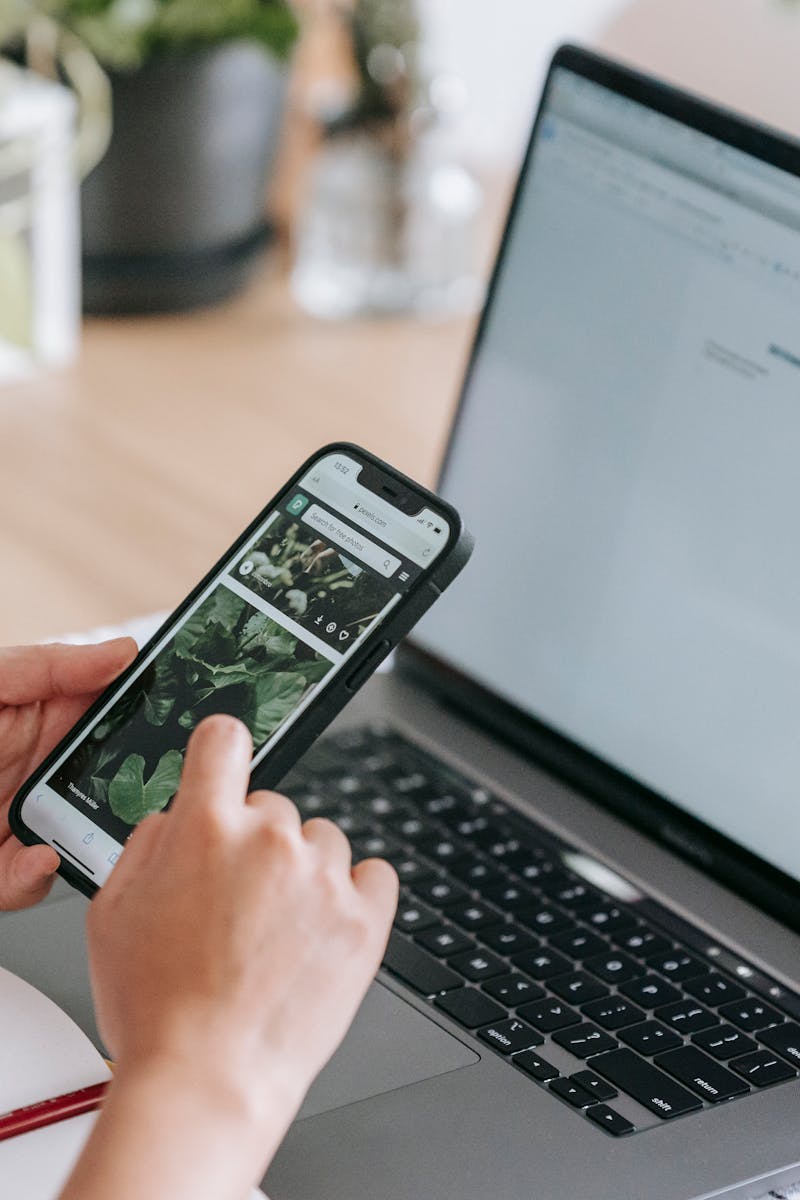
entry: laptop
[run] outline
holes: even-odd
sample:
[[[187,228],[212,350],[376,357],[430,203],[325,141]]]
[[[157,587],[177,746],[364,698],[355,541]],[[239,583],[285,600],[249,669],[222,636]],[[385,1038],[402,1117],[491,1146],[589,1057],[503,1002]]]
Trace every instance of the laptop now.
[[[403,890],[384,965],[344,1044],[313,1088],[264,1181],[272,1200],[559,1200],[688,1200],[774,1196],[800,1177],[800,570],[796,554],[800,494],[800,147],[741,119],[573,46],[553,59],[478,333],[439,486],[476,532],[477,550],[463,579],[424,620],[387,675],[376,676],[284,782],[305,815],[330,815],[350,834],[356,857],[382,853],[396,865]],[[0,955],[93,1029],[82,947],[83,900],[62,890],[43,907],[0,920]]]

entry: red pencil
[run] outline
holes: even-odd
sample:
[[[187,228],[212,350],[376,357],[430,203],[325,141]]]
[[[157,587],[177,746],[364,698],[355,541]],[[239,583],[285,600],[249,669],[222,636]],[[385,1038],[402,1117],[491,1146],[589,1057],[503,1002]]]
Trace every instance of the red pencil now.
[[[108,1086],[107,1081],[80,1089],[70,1093],[26,1106],[0,1116],[0,1141],[35,1130],[71,1117],[95,1110],[99,1108]]]

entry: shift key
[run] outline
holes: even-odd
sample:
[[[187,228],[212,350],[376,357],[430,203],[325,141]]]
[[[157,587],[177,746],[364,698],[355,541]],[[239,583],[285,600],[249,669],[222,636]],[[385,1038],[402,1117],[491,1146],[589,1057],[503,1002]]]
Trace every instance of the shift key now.
[[[383,960],[383,965],[410,987],[426,996],[460,987],[463,983],[463,978],[441,963],[435,957],[395,932],[392,932]]]
[[[591,1067],[650,1111],[663,1119],[670,1119],[702,1108],[701,1102],[687,1090],[672,1080],[668,1076],[639,1057],[632,1050],[622,1049],[601,1054],[591,1059]]]

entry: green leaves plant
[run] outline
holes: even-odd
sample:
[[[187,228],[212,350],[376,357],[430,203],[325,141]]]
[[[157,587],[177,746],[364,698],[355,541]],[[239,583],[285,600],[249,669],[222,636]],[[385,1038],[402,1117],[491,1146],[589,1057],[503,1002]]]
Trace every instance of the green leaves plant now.
[[[134,70],[154,56],[210,46],[239,39],[254,41],[281,60],[287,59],[298,35],[298,21],[286,0],[146,0],[142,3],[124,3],[119,0],[15,0],[6,14],[7,0],[0,7],[0,40],[24,35],[28,25],[45,13],[82,39],[103,64],[117,70]]]
[[[307,681],[304,675],[290,672],[282,672],[263,676],[258,679],[252,689],[249,712],[241,715],[252,735],[255,743],[259,744],[266,740],[294,709],[307,688]]]
[[[112,812],[121,820],[132,826],[137,824],[151,813],[161,811],[173,797],[178,788],[184,755],[179,750],[169,750],[163,754],[149,780],[144,782],[145,759],[139,754],[129,754],[108,786],[108,801]]]
[[[175,703],[178,687],[178,681],[169,658],[161,657],[156,660],[155,669],[155,680],[153,686],[144,693],[144,711],[146,718],[153,726],[163,726],[170,714]]]

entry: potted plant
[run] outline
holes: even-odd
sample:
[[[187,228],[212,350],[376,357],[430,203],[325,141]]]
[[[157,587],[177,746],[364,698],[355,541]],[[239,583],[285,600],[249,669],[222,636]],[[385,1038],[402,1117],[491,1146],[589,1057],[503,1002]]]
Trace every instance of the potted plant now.
[[[287,76],[286,63],[297,35],[297,22],[287,0],[13,0],[6,16],[0,18],[0,40],[18,39],[40,49],[37,30],[43,25],[55,28],[92,53],[110,77],[113,133],[106,154],[84,181],[82,189],[84,308],[97,312],[166,311],[214,302],[231,293],[245,280],[270,231],[264,217],[265,184],[279,134]]]

